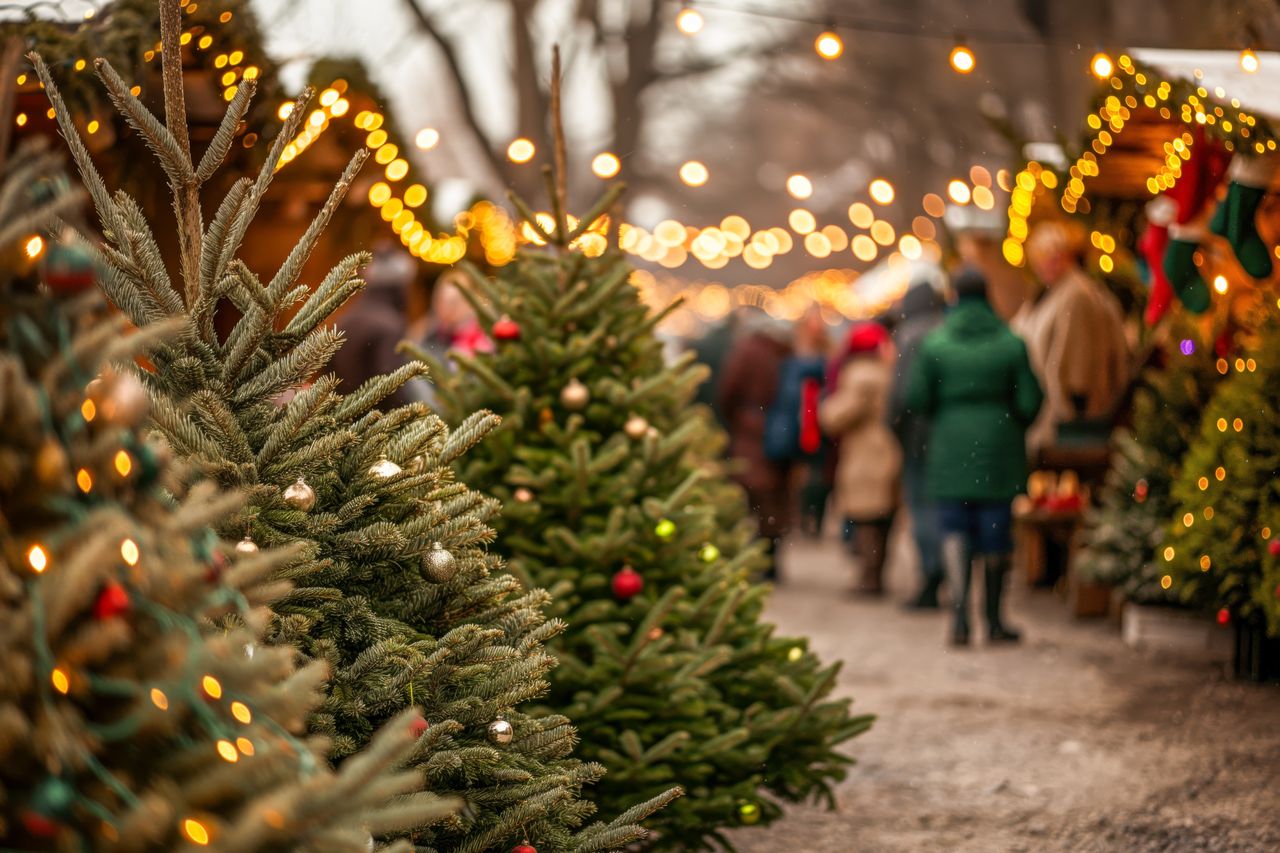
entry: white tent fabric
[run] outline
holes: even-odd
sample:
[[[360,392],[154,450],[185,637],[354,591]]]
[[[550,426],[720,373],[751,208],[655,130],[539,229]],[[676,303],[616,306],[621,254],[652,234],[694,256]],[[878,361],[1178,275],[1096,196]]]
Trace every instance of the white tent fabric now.
[[[1137,48],[1128,52],[1139,62],[1153,67],[1168,79],[1183,79],[1204,87],[1215,100],[1238,99],[1243,110],[1271,119],[1280,119],[1280,52],[1258,52],[1259,66],[1257,72],[1247,73],[1240,67],[1240,55],[1239,51]]]

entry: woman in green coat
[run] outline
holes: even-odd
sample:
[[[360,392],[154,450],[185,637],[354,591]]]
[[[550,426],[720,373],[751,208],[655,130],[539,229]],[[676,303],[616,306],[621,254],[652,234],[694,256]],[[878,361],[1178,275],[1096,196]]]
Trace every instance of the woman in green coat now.
[[[1024,437],[1044,398],[1031,368],[1025,346],[996,314],[988,302],[986,278],[977,269],[965,268],[951,282],[957,300],[941,326],[925,338],[908,380],[907,408],[930,422],[931,430],[926,466],[926,490],[937,504],[943,537],[943,561],[953,593],[955,613],[952,639],[957,646],[969,643],[969,590],[972,557],[981,556],[984,567],[986,620],[990,642],[1016,642],[1020,636],[1002,622],[1001,601],[1011,558],[1011,499],[1025,489],[1027,470]]]

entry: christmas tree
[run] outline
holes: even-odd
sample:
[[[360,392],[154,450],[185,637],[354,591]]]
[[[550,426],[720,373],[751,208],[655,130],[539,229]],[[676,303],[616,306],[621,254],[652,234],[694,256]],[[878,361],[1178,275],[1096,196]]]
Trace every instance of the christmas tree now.
[[[1175,504],[1169,535],[1160,557],[1167,573],[1163,582],[1172,586],[1183,602],[1217,611],[1220,622],[1235,619],[1251,623],[1264,617],[1260,600],[1266,595],[1263,560],[1273,557],[1273,513],[1278,503],[1276,473],[1280,468],[1280,427],[1273,388],[1280,373],[1280,330],[1273,321],[1266,321],[1259,331],[1259,341],[1249,354],[1235,358],[1200,420],[1198,434],[1189,449],[1173,489]]]
[[[1084,522],[1084,545],[1076,559],[1084,576],[1122,589],[1129,600],[1141,603],[1174,603],[1178,596],[1169,582],[1161,582],[1167,571],[1158,555],[1176,506],[1171,489],[1181,470],[1183,457],[1197,434],[1199,419],[1219,378],[1212,349],[1196,343],[1190,329],[1171,335],[1163,355],[1164,366],[1149,369],[1134,394],[1132,428],[1119,428],[1112,439],[1112,465],[1096,504],[1087,512]]]
[[[525,839],[551,850],[611,850],[643,835],[637,821],[665,800],[637,804],[614,821],[581,828],[595,808],[578,796],[604,769],[570,758],[576,732],[564,716],[524,714],[519,707],[546,690],[545,675],[554,662],[542,645],[563,626],[545,618],[546,592],[521,589],[486,549],[497,504],[456,483],[449,466],[493,426],[493,416],[479,413],[451,432],[421,404],[380,411],[379,402],[425,370],[413,364],[343,395],[334,376],[319,375],[342,341],[325,320],[360,288],[364,254],[345,259],[312,290],[298,281],[301,268],[366,157],[358,152],[300,242],[266,282],[236,257],[284,149],[307,119],[307,94],[297,101],[259,174],[236,181],[205,228],[200,188],[230,148],[254,91],[253,80],[244,81],[232,97],[224,121],[197,162],[191,156],[181,75],[180,10],[176,0],[160,0],[165,122],[150,113],[106,62],[95,65],[114,103],[157,155],[173,194],[180,280],[171,282],[152,230],[129,195],[106,190],[43,63],[35,63],[100,219],[107,242],[99,252],[105,293],[139,328],[176,320],[180,333],[151,354],[156,371],[142,376],[154,398],[153,421],[177,453],[205,477],[249,494],[247,508],[219,531],[242,539],[241,547],[294,546],[304,557],[279,576],[292,581],[295,589],[275,603],[269,641],[298,646],[308,658],[326,662],[334,673],[311,730],[331,738],[338,760],[365,746],[377,726],[415,704],[425,715],[413,764],[425,772],[429,790],[462,798],[467,808],[413,835],[425,850],[504,851]],[[215,333],[214,312],[225,302],[243,315],[225,341]]]
[[[302,736],[306,714],[320,699],[326,666],[318,662],[296,669],[291,649],[261,646],[267,603],[288,589],[269,577],[294,561],[296,549],[242,554],[220,544],[210,528],[238,508],[244,498],[204,483],[187,488],[164,451],[139,431],[147,400],[137,379],[110,366],[146,351],[174,326],[162,325],[129,337],[93,291],[52,298],[29,285],[35,257],[47,286],[73,291],[77,283],[52,273],[40,232],[80,200],[45,176],[53,163],[47,153],[20,151],[0,188],[0,583],[0,845],[3,849],[168,851],[198,846],[224,851],[365,851],[373,848],[372,835],[440,820],[453,810],[448,803],[421,792],[421,773],[396,770],[413,748],[412,710],[401,715],[337,775],[328,769],[321,740]]]
[[[764,792],[789,800],[825,795],[851,761],[835,748],[870,725],[870,717],[850,718],[847,699],[830,699],[838,667],[821,665],[802,640],[780,637],[761,618],[767,588],[750,580],[763,552],[745,520],[745,496],[726,479],[718,454],[723,439],[706,412],[690,408],[704,371],[687,357],[668,367],[653,331],[663,315],[651,316],[629,280],[630,270],[620,251],[607,247],[603,215],[618,199],[612,191],[576,224],[564,211],[564,188],[550,177],[553,213],[536,215],[517,199],[534,242],[490,280],[472,269],[469,299],[498,345],[493,353],[457,358],[458,372],[440,391],[442,405],[459,425],[474,408],[492,409],[504,419],[496,433],[458,464],[464,480],[498,497],[509,508],[498,522],[499,546],[525,587],[547,587],[569,628],[551,647],[562,664],[552,680],[551,703],[570,712],[581,732],[583,754],[610,768],[597,796],[606,810],[680,782],[689,795],[653,818],[665,846],[696,850],[724,840],[724,827],[772,821],[781,811]],[[553,70],[553,105],[559,76]],[[562,141],[557,158],[563,175]]]

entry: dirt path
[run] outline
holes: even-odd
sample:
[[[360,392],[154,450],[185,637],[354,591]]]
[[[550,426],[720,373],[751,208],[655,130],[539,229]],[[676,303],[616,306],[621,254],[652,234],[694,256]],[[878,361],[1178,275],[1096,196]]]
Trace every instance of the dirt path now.
[[[849,745],[858,762],[838,791],[838,812],[797,805],[774,827],[737,832],[733,841],[746,853],[809,851],[1178,851],[1280,851],[1280,687],[1240,684],[1225,678],[1218,666],[1143,655],[1124,646],[1115,627],[1072,621],[1051,593],[1028,593],[1015,578],[1011,622],[1025,631],[1021,647],[956,651],[945,648],[945,618],[904,612],[897,604],[913,585],[909,566],[895,565],[890,601],[868,604],[842,595],[850,579],[835,544],[797,544],[788,555],[786,583],[776,592],[770,612],[783,632],[808,632],[823,658],[845,660],[840,689],[856,698],[857,708],[880,715],[872,730]]]

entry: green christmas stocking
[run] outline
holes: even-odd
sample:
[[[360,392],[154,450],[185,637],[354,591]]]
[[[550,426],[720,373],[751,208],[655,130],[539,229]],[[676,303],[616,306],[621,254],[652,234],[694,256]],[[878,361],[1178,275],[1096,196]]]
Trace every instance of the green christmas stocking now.
[[[1171,225],[1169,229],[1170,239],[1163,258],[1163,270],[1174,292],[1187,310],[1198,315],[1208,309],[1210,302],[1209,288],[1197,270],[1194,261],[1194,255],[1198,247],[1202,233],[1197,229],[1183,226]]]
[[[1268,247],[1256,231],[1255,214],[1275,171],[1275,159],[1270,157],[1255,158],[1237,154],[1228,171],[1229,184],[1226,198],[1218,206],[1210,223],[1211,231],[1227,239],[1243,269],[1255,279],[1267,279],[1271,274],[1273,266]]]

